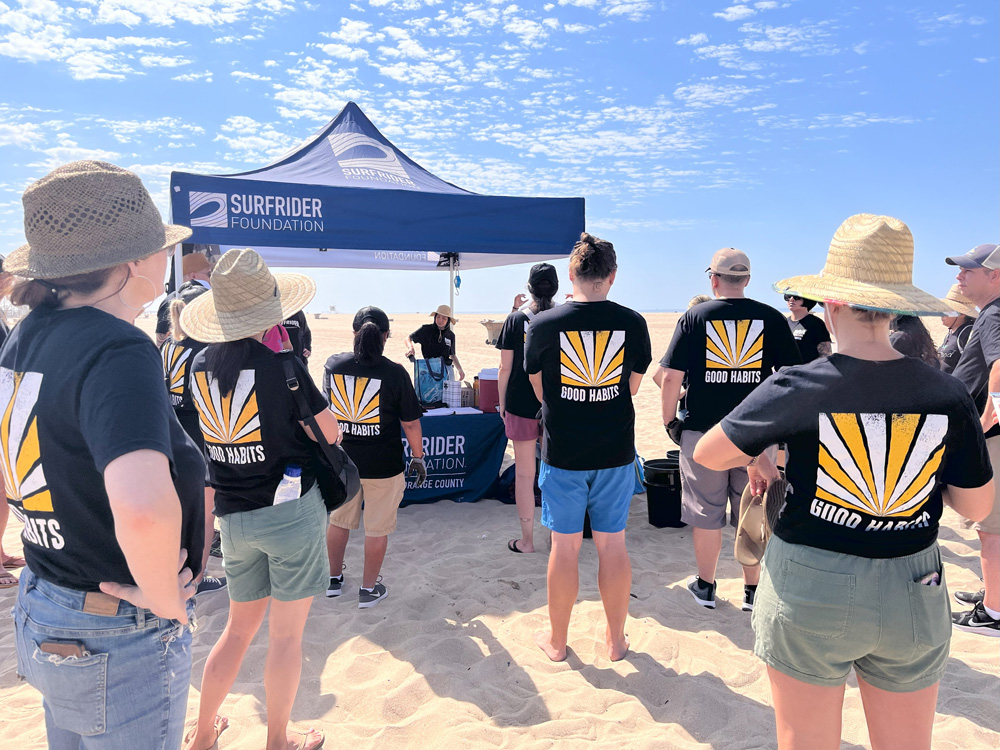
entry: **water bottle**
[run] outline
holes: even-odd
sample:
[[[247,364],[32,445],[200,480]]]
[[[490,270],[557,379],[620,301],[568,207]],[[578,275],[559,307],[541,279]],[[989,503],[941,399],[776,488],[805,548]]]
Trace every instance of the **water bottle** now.
[[[282,479],[275,492],[273,505],[276,505],[300,498],[301,488],[301,476],[302,472],[301,467],[294,465],[288,465]]]

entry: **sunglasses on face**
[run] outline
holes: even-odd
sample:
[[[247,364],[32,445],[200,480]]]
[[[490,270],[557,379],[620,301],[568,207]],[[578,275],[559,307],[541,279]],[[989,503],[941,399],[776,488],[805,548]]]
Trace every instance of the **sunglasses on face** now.
[[[784,301],[788,301],[792,300],[802,302],[803,298],[799,296],[791,295],[786,294],[785,296],[784,294]]]

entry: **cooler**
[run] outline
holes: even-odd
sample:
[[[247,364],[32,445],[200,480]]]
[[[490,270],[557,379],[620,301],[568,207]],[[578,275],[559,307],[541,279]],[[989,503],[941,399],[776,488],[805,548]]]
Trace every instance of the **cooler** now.
[[[497,413],[499,410],[499,386],[498,382],[499,372],[498,368],[482,369],[479,374],[479,409],[485,413]]]

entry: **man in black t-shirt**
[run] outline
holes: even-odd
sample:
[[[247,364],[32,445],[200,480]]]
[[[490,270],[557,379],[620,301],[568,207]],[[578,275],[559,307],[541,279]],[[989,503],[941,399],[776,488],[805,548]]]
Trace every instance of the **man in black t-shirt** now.
[[[733,247],[716,252],[707,270],[715,300],[694,306],[679,320],[671,343],[660,364],[662,371],[661,401],[664,424],[673,435],[678,426],[677,403],[682,382],[687,378],[686,409],[681,436],[682,521],[691,526],[698,572],[687,584],[698,605],[715,609],[715,575],[722,542],[722,529],[726,522],[727,501],[732,508],[731,524],[736,525],[740,499],[748,480],[745,467],[723,471],[712,471],[695,463],[691,455],[700,437],[728,414],[777,368],[801,363],[800,354],[785,318],[776,309],[743,296],[750,279],[750,261],[746,255]],[[744,567],[743,611],[751,611],[760,567]]]
[[[978,246],[964,255],[946,258],[946,263],[961,268],[957,276],[959,291],[980,309],[968,342],[952,374],[963,382],[981,412],[981,420],[994,473],[1000,475],[1000,427],[996,425],[997,402],[1000,398],[1000,269],[1000,245],[990,243]],[[1000,497],[995,497],[993,509],[987,518],[976,524],[968,522],[967,526],[977,529],[981,543],[981,560],[984,588],[978,592],[956,592],[955,597],[960,603],[973,605],[973,610],[953,615],[954,625],[960,629],[996,636],[1000,635]]]
[[[281,325],[285,328],[292,346],[292,351],[300,358],[304,361],[308,359],[311,354],[312,340],[312,336],[307,321],[305,311],[300,311],[293,316],[283,321]]]
[[[570,256],[569,277],[573,285],[573,301],[534,316],[525,345],[525,369],[542,408],[543,440],[539,485],[542,491],[542,523],[553,531],[547,582],[550,629],[536,634],[536,642],[553,662],[565,659],[569,620],[578,589],[578,560],[585,514],[589,514],[600,563],[601,595],[608,624],[606,643],[611,660],[623,659],[629,647],[624,628],[628,610],[631,568],[625,544],[625,528],[634,487],[634,397],[652,357],[646,323],[638,313],[605,299],[616,275],[616,256],[612,244],[583,233]]]

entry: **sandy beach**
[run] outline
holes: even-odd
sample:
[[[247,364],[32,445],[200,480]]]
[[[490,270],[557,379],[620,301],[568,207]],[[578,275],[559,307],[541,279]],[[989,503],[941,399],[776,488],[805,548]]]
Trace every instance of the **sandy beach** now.
[[[766,668],[753,655],[749,613],[740,612],[739,567],[732,558],[732,530],[726,531],[719,571],[719,607],[715,612],[698,607],[683,586],[695,565],[687,529],[656,529],[648,524],[645,494],[633,498],[627,537],[633,565],[632,605],[627,629],[633,650],[623,662],[612,663],[599,652],[605,626],[596,583],[597,559],[592,543],[586,541],[581,555],[580,597],[570,629],[570,653],[566,663],[551,664],[532,643],[532,633],[546,624],[546,545],[535,555],[514,555],[505,546],[518,528],[514,507],[489,499],[472,504],[442,503],[402,508],[383,571],[390,598],[373,609],[358,610],[353,596],[315,600],[305,632],[303,677],[292,716],[294,726],[325,730],[327,748],[559,748],[721,748],[737,750],[776,747]],[[935,726],[934,748],[967,750],[1000,748],[1000,669],[996,639],[955,632],[948,671],[942,683]],[[46,747],[40,694],[17,679],[10,614],[16,590],[0,590],[0,719],[5,749]],[[223,749],[262,748],[265,737],[263,670],[266,642],[265,623],[222,710],[231,721],[218,746]],[[979,589],[978,542],[947,509],[940,536],[950,589]],[[188,717],[194,717],[205,659],[226,622],[228,599],[222,593],[200,599]],[[651,366],[637,399],[637,448],[644,458],[659,458],[671,444],[663,431]],[[498,352],[485,343],[486,330],[478,321],[502,316],[459,313],[458,353],[469,379],[482,368],[498,366]],[[310,369],[318,381],[327,356],[350,348],[351,315],[308,316],[314,335]],[[869,747],[856,681],[852,678],[847,691],[843,736],[845,749]],[[395,314],[386,355],[403,363],[403,336],[428,320],[427,316]],[[655,362],[664,352],[679,314],[648,314]],[[347,550],[346,590],[359,586],[363,537],[355,533]],[[7,553],[20,553],[20,525],[13,518],[3,540]],[[220,560],[212,558],[210,572],[221,574]],[[545,540],[544,528],[536,525],[536,539]],[[139,322],[151,331],[151,318]]]

